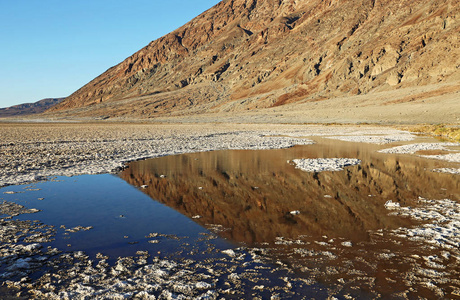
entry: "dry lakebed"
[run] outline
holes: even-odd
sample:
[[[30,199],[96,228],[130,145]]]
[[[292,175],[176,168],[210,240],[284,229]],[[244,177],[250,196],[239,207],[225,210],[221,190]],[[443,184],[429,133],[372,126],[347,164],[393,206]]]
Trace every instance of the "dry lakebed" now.
[[[441,141],[388,127],[372,126],[241,124],[176,124],[100,123],[0,123],[0,299],[215,299],[369,299],[460,298],[460,144]]]

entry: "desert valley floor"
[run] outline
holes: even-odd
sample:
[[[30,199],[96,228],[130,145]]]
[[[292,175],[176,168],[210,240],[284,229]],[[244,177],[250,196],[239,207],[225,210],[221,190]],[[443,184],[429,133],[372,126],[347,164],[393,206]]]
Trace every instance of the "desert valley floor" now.
[[[4,298],[82,299],[87,298],[183,299],[254,298],[258,299],[345,298],[457,298],[460,293],[459,185],[460,145],[388,127],[372,126],[241,124],[174,124],[102,123],[3,123],[1,132],[0,205],[0,275],[3,283],[0,293]]]

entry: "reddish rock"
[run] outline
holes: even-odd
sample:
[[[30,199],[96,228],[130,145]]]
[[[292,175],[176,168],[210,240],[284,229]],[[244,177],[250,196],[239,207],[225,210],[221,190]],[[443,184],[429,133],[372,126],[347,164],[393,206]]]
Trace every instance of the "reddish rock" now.
[[[319,100],[341,96],[355,95],[444,82],[458,82],[460,78],[460,2],[447,0],[402,0],[362,0],[352,1],[330,0],[225,0],[178,29],[151,43],[116,66],[111,68],[74,93],[50,112],[98,104],[98,112],[111,116],[133,115],[148,116],[248,109],[277,106],[302,100]],[[110,102],[112,106],[100,106]]]

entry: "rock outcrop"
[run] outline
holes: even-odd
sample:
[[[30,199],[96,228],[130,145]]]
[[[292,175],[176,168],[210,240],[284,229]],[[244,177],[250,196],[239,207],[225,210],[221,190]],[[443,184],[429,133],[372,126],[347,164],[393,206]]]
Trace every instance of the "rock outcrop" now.
[[[77,113],[92,114],[87,110],[74,110],[92,105],[94,114],[104,112],[110,116],[134,115],[146,117],[163,115],[255,109],[278,106],[299,101],[312,101],[448,82],[454,83],[453,92],[460,90],[460,0],[402,0],[361,0],[355,1],[325,0],[224,0],[182,27],[151,43],[116,66],[112,67],[67,98],[64,102],[52,108],[51,112],[72,109]]]

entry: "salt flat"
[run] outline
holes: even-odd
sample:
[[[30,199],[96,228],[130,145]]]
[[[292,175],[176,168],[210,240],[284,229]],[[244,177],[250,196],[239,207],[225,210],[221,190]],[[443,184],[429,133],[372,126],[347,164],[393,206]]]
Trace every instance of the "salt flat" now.
[[[373,142],[378,143],[413,139],[415,137],[407,132],[388,127],[366,126],[277,125],[273,124],[156,124],[122,123],[2,123],[0,134],[0,186],[38,181],[48,176],[65,176],[107,173],[122,168],[124,163],[141,159],[186,153],[228,149],[267,149],[284,148],[312,143],[308,136],[325,136],[335,138],[348,138],[352,141]]]

